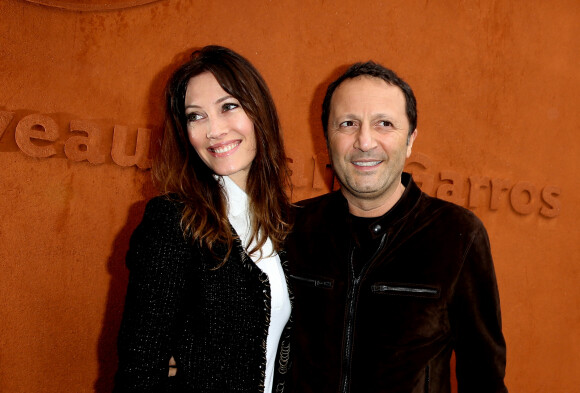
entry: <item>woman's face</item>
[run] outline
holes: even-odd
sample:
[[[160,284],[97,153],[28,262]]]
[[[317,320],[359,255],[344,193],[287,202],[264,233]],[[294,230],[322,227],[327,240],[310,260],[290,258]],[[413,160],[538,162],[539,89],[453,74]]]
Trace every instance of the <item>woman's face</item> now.
[[[240,187],[245,190],[248,173],[256,154],[256,140],[253,122],[247,115],[237,99],[233,97],[223,90],[211,72],[205,72],[190,79],[186,88],[185,103],[185,112],[187,120],[187,130],[190,143],[207,166],[217,175],[228,176]]]

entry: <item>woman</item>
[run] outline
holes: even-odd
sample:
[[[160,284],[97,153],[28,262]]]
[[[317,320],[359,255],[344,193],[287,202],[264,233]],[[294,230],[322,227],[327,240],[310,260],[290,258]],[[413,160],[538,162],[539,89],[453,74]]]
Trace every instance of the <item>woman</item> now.
[[[266,84],[255,68],[245,59],[227,48],[208,46],[192,54],[191,59],[173,74],[166,88],[167,121],[160,156],[152,170],[163,195],[152,199],[147,205],[142,222],[132,236],[126,262],[130,273],[124,313],[118,341],[119,369],[116,378],[115,392],[276,392],[284,390],[284,380],[289,353],[289,330],[290,302],[284,271],[285,259],[282,244],[289,230],[288,215],[289,201],[284,191],[290,183],[277,112]]]

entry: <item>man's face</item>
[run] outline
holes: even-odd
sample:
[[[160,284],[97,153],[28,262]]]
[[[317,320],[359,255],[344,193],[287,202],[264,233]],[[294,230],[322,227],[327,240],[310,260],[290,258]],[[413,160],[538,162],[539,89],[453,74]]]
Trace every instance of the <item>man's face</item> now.
[[[348,200],[384,200],[392,196],[400,185],[400,180],[406,158],[410,157],[412,145],[416,135],[416,129],[408,138],[409,124],[406,114],[406,102],[402,90],[398,87],[390,85],[381,79],[367,76],[360,76],[355,78],[345,80],[335,91],[331,100],[328,127],[328,143],[330,156],[335,173],[341,185],[342,192]]]

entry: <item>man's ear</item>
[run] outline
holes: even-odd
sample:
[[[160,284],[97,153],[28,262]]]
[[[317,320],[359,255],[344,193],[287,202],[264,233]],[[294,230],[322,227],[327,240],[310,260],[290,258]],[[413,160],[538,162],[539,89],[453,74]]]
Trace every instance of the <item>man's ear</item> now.
[[[418,133],[418,129],[415,129],[412,133],[408,135],[407,142],[407,158],[409,158],[411,154],[413,144]]]

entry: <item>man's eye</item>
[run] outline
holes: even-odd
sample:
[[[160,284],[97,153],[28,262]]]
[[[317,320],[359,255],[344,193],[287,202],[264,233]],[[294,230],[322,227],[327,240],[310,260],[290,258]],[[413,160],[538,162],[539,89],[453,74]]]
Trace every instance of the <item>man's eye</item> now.
[[[187,121],[189,123],[190,123],[194,122],[203,118],[203,116],[197,113],[191,113],[186,115]]]
[[[393,124],[391,122],[387,121],[380,121],[377,123],[381,126],[386,127],[391,127]]]
[[[239,107],[240,106],[234,103],[225,103],[222,107],[222,109],[224,112],[232,110]]]
[[[351,127],[355,125],[356,124],[352,121],[345,121],[341,123],[340,122],[340,127]]]

